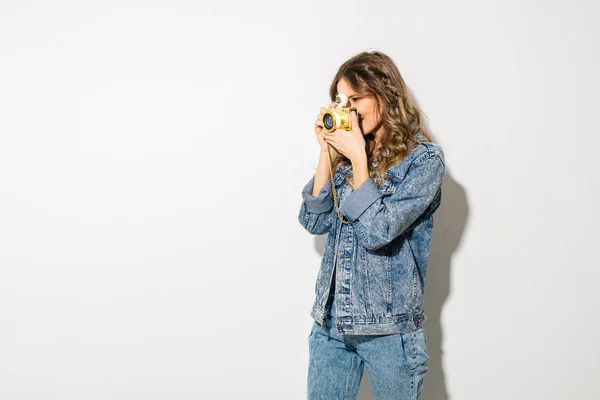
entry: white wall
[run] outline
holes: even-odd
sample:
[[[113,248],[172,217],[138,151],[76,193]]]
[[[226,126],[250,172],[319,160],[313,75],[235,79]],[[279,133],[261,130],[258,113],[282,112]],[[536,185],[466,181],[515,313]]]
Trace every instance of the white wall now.
[[[304,399],[313,290],[325,237],[311,237],[297,222],[302,187],[313,174],[319,152],[311,127],[319,106],[326,103],[329,83],[340,63],[361,50],[378,48],[393,57],[427,117],[436,141],[445,149],[447,164],[443,203],[436,217],[425,304],[427,334],[431,359],[422,400],[595,399],[600,397],[598,297],[600,262],[596,246],[599,202],[600,54],[599,2],[555,1],[301,2],[199,2],[11,1],[0,4],[0,399],[40,399]],[[358,399],[374,399],[365,373]]]

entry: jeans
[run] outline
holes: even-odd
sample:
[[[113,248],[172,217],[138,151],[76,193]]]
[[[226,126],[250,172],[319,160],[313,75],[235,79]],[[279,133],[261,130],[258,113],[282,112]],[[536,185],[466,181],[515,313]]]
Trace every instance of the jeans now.
[[[309,338],[308,400],[352,400],[356,399],[365,366],[366,366],[375,400],[418,400],[427,370],[428,356],[426,340],[423,327],[410,332],[386,335],[339,335],[335,327],[335,298],[331,294],[328,301],[330,314],[322,327],[314,320]],[[330,293],[335,292],[333,288]]]

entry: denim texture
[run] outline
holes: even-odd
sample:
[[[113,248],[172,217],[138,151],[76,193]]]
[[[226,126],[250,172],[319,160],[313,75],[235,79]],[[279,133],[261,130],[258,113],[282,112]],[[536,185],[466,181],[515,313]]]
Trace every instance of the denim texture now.
[[[335,328],[336,322],[334,303],[322,326],[314,322],[308,338],[309,346],[309,364],[307,386],[308,400],[352,400],[356,398],[365,367],[366,367],[375,399],[380,400],[419,400],[425,376],[427,372],[429,359],[425,334],[423,326],[410,332],[388,335],[340,335]],[[331,295],[328,304],[333,300]]]
[[[445,169],[444,154],[440,145],[422,141],[404,159],[388,168],[380,187],[371,177],[355,189],[345,182],[345,177],[352,173],[352,166],[339,165],[334,174],[334,182],[338,196],[339,212],[350,220],[349,224],[342,224],[337,216],[333,203],[331,179],[326,183],[316,197],[312,195],[314,175],[302,190],[302,199],[298,220],[308,232],[315,235],[328,234],[315,285],[315,300],[310,314],[323,330],[326,317],[326,306],[332,285],[335,289],[336,316],[335,327],[339,335],[382,335],[411,332],[420,328],[426,316],[422,307],[434,214],[441,202],[441,187]],[[337,271],[333,283],[334,267]]]

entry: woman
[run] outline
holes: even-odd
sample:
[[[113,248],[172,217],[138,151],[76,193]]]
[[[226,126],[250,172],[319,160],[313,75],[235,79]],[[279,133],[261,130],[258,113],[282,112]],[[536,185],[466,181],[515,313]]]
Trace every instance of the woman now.
[[[376,400],[418,399],[427,369],[428,355],[423,323],[425,316],[422,306],[434,213],[441,202],[441,186],[445,168],[443,150],[422,130],[420,113],[395,63],[384,53],[372,51],[358,54],[341,65],[330,87],[331,100],[344,93],[349,99],[348,107],[356,107],[357,111],[351,113],[351,131],[339,129],[329,133],[323,128],[322,118],[326,108],[321,108],[313,127],[321,149],[316,173],[303,189],[299,221],[310,234],[328,234],[315,287],[315,300],[311,313],[314,320],[309,339],[308,399],[355,399],[366,366]]]

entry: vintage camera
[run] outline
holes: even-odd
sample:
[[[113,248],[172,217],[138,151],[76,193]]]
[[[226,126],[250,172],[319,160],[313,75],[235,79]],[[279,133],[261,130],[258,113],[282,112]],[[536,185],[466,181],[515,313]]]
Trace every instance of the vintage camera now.
[[[327,109],[324,113],[322,118],[323,126],[326,131],[331,133],[337,129],[343,129],[349,132],[352,128],[352,125],[350,117],[350,111],[357,111],[356,107],[346,107],[348,100],[347,96],[344,94],[340,94],[336,96],[335,102],[335,106]]]

